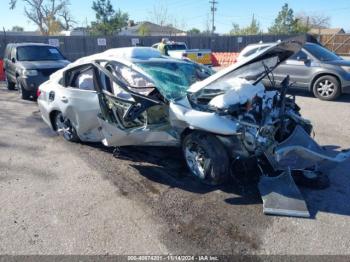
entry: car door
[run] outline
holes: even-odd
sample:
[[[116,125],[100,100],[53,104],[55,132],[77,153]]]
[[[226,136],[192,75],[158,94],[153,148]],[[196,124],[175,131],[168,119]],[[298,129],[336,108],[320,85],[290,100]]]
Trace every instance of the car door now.
[[[178,141],[169,123],[168,114],[169,106],[163,101],[154,97],[159,96],[147,96],[138,92],[132,87],[119,75],[96,62],[97,88],[101,112],[98,117],[104,137],[103,143],[107,146],[145,145],[163,146],[176,145]],[[153,90],[157,93],[156,89]]]
[[[280,84],[283,80],[288,74],[290,77],[290,81],[294,83],[293,87],[298,88],[304,88],[309,86],[310,80],[312,78],[314,62],[312,58],[303,50],[300,50],[299,52],[283,63],[278,66],[274,71],[274,76],[277,84]]]
[[[100,108],[98,100],[98,96],[96,90],[95,91],[96,79],[94,73],[94,66],[91,64],[85,64],[65,71],[63,81],[64,88],[58,89],[54,95],[59,102],[63,112],[64,116],[68,118],[76,129],[78,136],[85,141],[101,141],[103,138],[99,130],[99,124],[97,116],[100,112]]]
[[[16,83],[16,64],[17,60],[16,53],[16,47],[12,47],[9,53],[8,59],[6,59],[6,67],[7,75],[12,82],[15,83]]]

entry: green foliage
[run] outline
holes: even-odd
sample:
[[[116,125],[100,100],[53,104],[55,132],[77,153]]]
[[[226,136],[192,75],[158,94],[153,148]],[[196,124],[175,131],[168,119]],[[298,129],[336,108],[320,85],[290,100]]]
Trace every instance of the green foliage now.
[[[11,30],[11,31],[16,32],[23,32],[24,30],[24,28],[19,26],[13,26]]]
[[[233,27],[231,31],[230,30],[230,35],[254,35],[261,34],[262,32],[260,25],[256,18],[255,18],[253,14],[252,20],[249,26],[242,28],[240,28],[239,24],[233,23],[232,27]]]
[[[294,24],[293,32],[294,31],[296,33],[306,33],[310,31],[311,27],[309,24],[302,19],[298,18],[296,18]]]
[[[138,31],[138,35],[141,36],[149,36],[150,34],[150,30],[148,26],[144,24],[143,24],[139,27]]]
[[[200,30],[196,28],[193,28],[187,31],[187,33],[191,35],[197,35],[201,33],[201,31]]]
[[[90,31],[92,35],[112,35],[120,31],[123,27],[127,26],[127,23],[129,19],[129,15],[121,11],[120,9],[116,12],[111,4],[110,0],[97,0],[93,2],[92,9],[95,11],[96,21],[92,22],[91,25]]]
[[[272,34],[288,34],[295,33],[296,24],[296,20],[294,18],[294,13],[293,9],[289,8],[288,4],[286,2],[282,7],[282,8],[275,20],[273,25],[268,29],[268,32]]]

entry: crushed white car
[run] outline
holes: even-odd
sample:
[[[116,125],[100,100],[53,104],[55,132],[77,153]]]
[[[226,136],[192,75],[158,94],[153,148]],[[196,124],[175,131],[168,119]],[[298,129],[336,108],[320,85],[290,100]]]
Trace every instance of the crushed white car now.
[[[164,57],[156,50],[149,48],[130,48],[114,49],[79,60],[53,75],[50,80],[41,86],[38,102],[44,120],[55,130],[63,134],[66,139],[72,141],[102,141],[103,145],[115,147],[132,145],[173,146],[182,147],[184,157],[191,173],[202,182],[213,185],[221,184],[229,178],[232,162],[254,159],[262,172],[259,187],[264,203],[264,213],[271,214],[305,216],[309,215],[306,205],[290,174],[295,170],[302,171],[300,175],[311,176],[317,174],[317,165],[324,160],[340,162],[348,158],[348,154],[341,153],[332,157],[310,137],[312,126],[309,121],[301,117],[295,98],[286,94],[289,84],[288,75],[283,82],[281,91],[267,91],[261,83],[262,79],[271,75],[278,65],[300,50],[303,43],[295,40],[275,44],[226,69],[214,74],[210,69],[191,62]]]

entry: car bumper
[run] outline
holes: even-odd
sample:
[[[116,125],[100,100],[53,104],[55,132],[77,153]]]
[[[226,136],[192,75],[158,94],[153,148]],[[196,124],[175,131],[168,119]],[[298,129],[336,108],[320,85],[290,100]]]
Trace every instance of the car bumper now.
[[[19,78],[20,84],[21,82],[22,86],[24,89],[33,93],[36,93],[37,90],[40,85],[49,79],[49,77],[40,76],[39,74],[39,76],[21,77]]]
[[[349,94],[350,94],[350,81],[346,82],[344,85],[343,83],[342,89],[342,93]]]

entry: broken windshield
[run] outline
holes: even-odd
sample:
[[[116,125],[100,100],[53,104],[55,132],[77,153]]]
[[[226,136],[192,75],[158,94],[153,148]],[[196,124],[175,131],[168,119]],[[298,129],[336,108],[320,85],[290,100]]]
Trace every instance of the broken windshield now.
[[[161,61],[146,62],[138,63],[136,64],[151,76],[156,86],[164,97],[169,100],[175,100],[180,98],[186,95],[188,88],[194,83],[202,80],[213,74],[212,70],[203,66],[193,63],[171,61],[167,61],[165,62]]]

